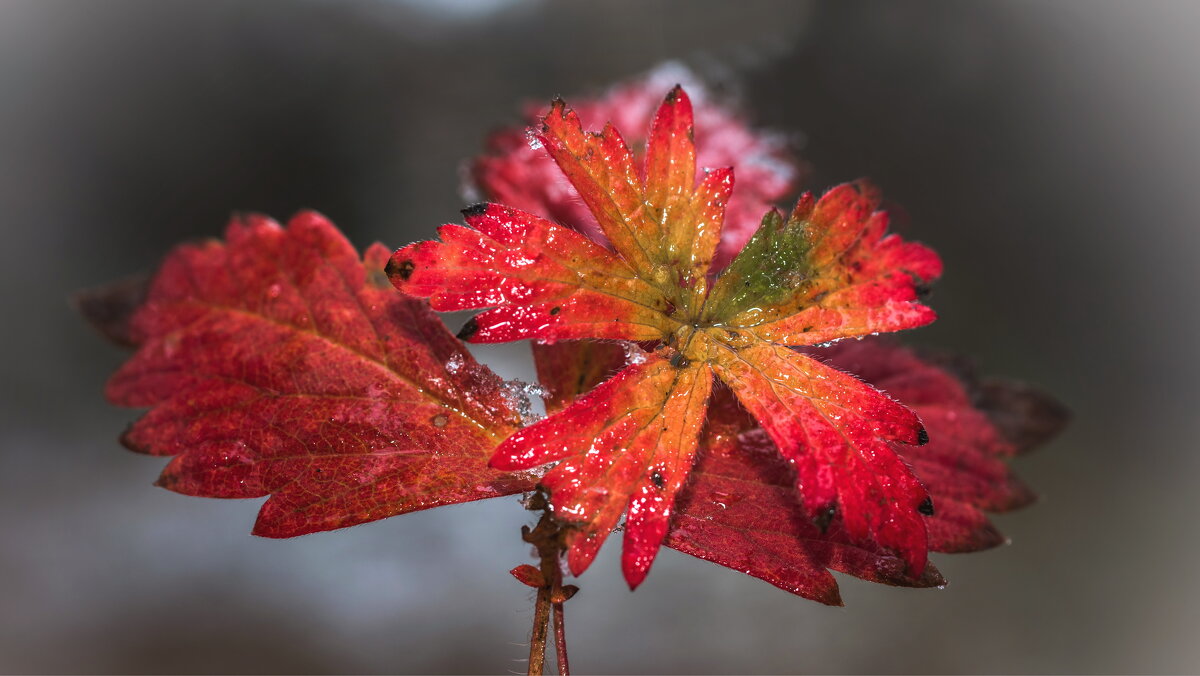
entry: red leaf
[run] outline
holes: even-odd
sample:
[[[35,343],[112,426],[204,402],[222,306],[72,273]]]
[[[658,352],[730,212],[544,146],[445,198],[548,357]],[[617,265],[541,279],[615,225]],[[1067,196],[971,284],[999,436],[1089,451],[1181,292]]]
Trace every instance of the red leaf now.
[[[698,456],[689,479],[677,497],[671,527],[664,544],[684,552],[744,572],[799,595],[833,605],[841,605],[836,582],[827,569],[886,584],[925,588],[946,583],[931,563],[916,580],[909,576],[905,562],[887,549],[849,536],[842,515],[835,510],[814,522],[794,489],[795,469],[784,460],[768,436],[725,387],[715,388]],[[1038,406],[1021,405],[996,414],[974,402],[991,400],[972,380],[964,381],[934,361],[918,358],[912,351],[878,338],[804,350],[809,354],[859,376],[913,408],[924,420],[932,440],[924,446],[894,445],[893,450],[911,465],[930,493],[934,514],[926,519],[931,551],[963,553],[996,546],[1006,541],[983,513],[1017,509],[1032,500],[1032,493],[1012,475],[1003,459],[1015,450],[1014,441],[1029,436],[1022,430],[1062,428],[1063,408],[1045,395],[1023,386],[1024,401],[1038,401]],[[543,384],[557,396],[547,405],[556,406],[600,382],[606,370],[624,359],[618,346],[574,341],[535,348]],[[571,362],[572,351],[581,356],[575,361],[592,364],[593,375],[580,378],[581,370],[554,368]],[[1054,411],[1035,419],[1023,419],[1020,411]]]
[[[443,241],[420,242],[396,251],[386,269],[397,287],[413,296],[428,297],[434,310],[445,311],[501,306],[476,316],[459,336],[474,342],[501,342],[533,337],[552,339],[599,337],[635,340],[656,339],[667,325],[665,316],[666,300],[653,298],[653,288],[618,257],[578,233],[535,216],[499,205],[478,205],[462,212],[471,228],[450,224],[438,229]]]
[[[546,585],[545,577],[539,569],[529,564],[522,564],[515,567],[509,571],[511,575],[523,584],[535,588],[540,588]]]
[[[795,493],[795,473],[768,438],[740,408],[728,391],[717,394],[712,407],[704,445],[690,480],[678,500],[676,514],[665,544],[675,549],[750,574],[793,593],[830,605],[842,605],[837,583],[828,570],[843,572],[869,581],[898,586],[925,587],[942,585],[946,582],[932,564],[925,564],[922,575],[911,576],[907,562],[887,549],[850,536],[838,511],[829,511],[815,523]]]
[[[561,411],[513,434],[497,448],[490,465],[499,469],[518,470],[563,460],[545,475],[540,484],[551,492],[556,519],[577,526],[567,533],[568,563],[573,573],[579,576],[588,566],[628,505],[622,564],[629,586],[636,587],[646,576],[668,527],[674,500],[691,467],[712,381],[711,371],[704,364],[680,370],[658,355],[648,355],[608,380]]]
[[[717,103],[692,74],[677,66],[667,66],[630,83],[614,87],[598,99],[575,98],[572,105],[586,128],[599,128],[609,121],[624,133],[636,156],[646,145],[651,122],[665,90],[682,81],[695,102],[695,135],[705,140],[695,148],[696,165],[703,167],[733,167],[738,177],[738,187],[729,200],[714,263],[717,269],[724,267],[754,233],[764,212],[793,191],[800,173],[796,159],[790,154],[784,136],[752,130],[737,112]],[[568,225],[601,243],[605,242],[595,218],[543,147],[530,143],[523,126],[499,131],[488,138],[486,154],[475,159],[470,169],[473,182],[486,198]],[[540,103],[527,109],[526,123],[535,124],[546,116],[548,109]]]
[[[776,467],[773,473],[763,451],[770,443],[748,418],[737,423],[736,413],[728,414],[735,422],[710,427],[693,479],[680,498],[668,545],[746,572],[810,598],[836,603],[836,587],[810,569],[792,567],[804,557],[838,571],[873,581],[910,586],[915,582],[895,573],[894,559],[885,551],[872,552],[852,545],[836,515],[825,533],[814,537],[812,523],[793,517],[798,504],[793,497],[775,502],[786,468]],[[840,342],[828,348],[812,348],[806,351],[836,366],[861,376],[913,408],[926,424],[931,442],[922,446],[894,446],[895,451],[910,464],[930,493],[933,513],[927,520],[930,550],[944,552],[974,551],[1000,545],[1006,540],[988,520],[983,511],[1006,511],[1027,505],[1033,494],[1014,477],[1001,459],[1012,454],[1013,446],[993,421],[973,405],[969,387],[947,371],[916,357],[911,351],[879,339]],[[737,495],[740,502],[764,507],[754,513],[711,508],[729,495]],[[930,566],[915,586],[941,583]],[[831,546],[843,554],[840,558],[826,553]],[[858,558],[845,558],[846,547],[856,552]]]
[[[125,434],[124,442],[136,451],[175,456],[163,472],[159,485],[190,495],[231,498],[271,496],[260,512],[255,534],[280,538],[347,526],[410,511],[528,490],[537,478],[487,469],[484,462],[497,442],[515,429],[519,420],[496,375],[476,363],[423,303],[393,291],[382,272],[388,253],[381,245],[370,246],[363,260],[329,222],[313,212],[297,215],[286,230],[260,216],[233,220],[226,241],[181,246],[166,259],[129,329],[140,350],[110,379],[106,395],[119,405],[152,408]]]
[[[916,302],[916,285],[940,275],[940,261],[930,249],[885,235],[887,222],[873,190],[864,185],[840,186],[818,200],[806,195],[787,220],[773,211],[739,255],[713,279],[708,275],[733,176],[717,170],[696,181],[693,112],[688,96],[678,86],[669,92],[653,120],[642,174],[620,133],[610,124],[598,133],[585,132],[577,114],[556,100],[536,136],[588,206],[613,252],[531,214],[491,204],[465,211],[470,228],[445,226],[441,241],[415,244],[395,252],[388,270],[394,285],[408,293],[429,298],[436,309],[488,308],[469,324],[469,340],[618,338],[660,345],[645,365],[632,365],[583,399],[504,442],[491,462],[498,467],[523,470],[570,457],[543,480],[556,514],[580,533],[570,555],[574,573],[582,572],[635,490],[662,500],[662,512],[643,522],[637,498],[631,502],[624,571],[632,587],[641,581],[665,529],[661,523],[690,468],[713,372],[732,388],[798,470],[797,483],[811,518],[835,508],[842,512],[846,531],[864,545],[899,551],[916,577],[924,570],[927,548],[922,512],[928,499],[925,490],[886,442],[923,443],[927,438],[917,416],[878,391],[790,349],[788,345],[916,327],[933,320],[933,312]],[[657,470],[647,445],[659,443],[656,433],[628,432],[624,421],[656,426],[675,400],[695,407],[695,422],[670,441],[670,473]]]
[[[925,570],[927,546],[921,507],[930,496],[886,440],[911,444],[929,440],[916,414],[879,392],[861,384],[851,376],[781,346],[755,344],[716,366],[717,373],[732,387],[743,405],[761,424],[783,455],[793,464],[804,507],[813,519],[833,509],[842,517],[847,533],[858,542],[873,542],[896,549],[915,571]]]

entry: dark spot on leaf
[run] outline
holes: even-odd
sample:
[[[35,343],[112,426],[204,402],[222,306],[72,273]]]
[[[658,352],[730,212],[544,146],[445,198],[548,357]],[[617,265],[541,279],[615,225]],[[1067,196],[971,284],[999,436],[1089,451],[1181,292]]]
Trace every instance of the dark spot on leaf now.
[[[690,361],[680,352],[676,352],[669,360],[670,365],[676,368],[683,368],[690,365]]]
[[[553,316],[559,314],[561,311],[561,307],[556,306],[549,311],[549,314]]]
[[[481,216],[487,211],[488,205],[487,203],[477,203],[461,210],[461,213],[468,218]]]
[[[811,302],[815,303],[819,303],[828,295],[828,291],[823,291],[813,296]]]
[[[666,96],[665,101],[668,104],[673,104],[679,97],[681,90],[681,84],[676,84],[668,93]]]
[[[386,274],[390,277],[394,277],[398,276],[401,280],[408,280],[415,269],[415,264],[411,259],[400,261],[392,257],[389,261],[385,269]]]
[[[654,471],[651,476],[651,480],[653,484],[656,488],[662,490],[665,486],[665,480],[663,476],[658,471]]]
[[[926,429],[923,425],[918,431],[917,438],[917,445],[922,446],[928,444],[930,439]]]
[[[462,327],[456,335],[457,338],[464,341],[468,341],[477,333],[479,328],[476,318],[472,317]]]
[[[669,300],[665,301],[666,306],[663,312],[666,316],[671,316],[675,313],[677,309],[674,303]]]
[[[926,516],[933,516],[935,512],[932,501],[930,497],[926,497],[917,507],[918,512]]]
[[[813,518],[813,522],[824,535],[836,515],[837,509],[836,504],[831,504],[822,510]]]

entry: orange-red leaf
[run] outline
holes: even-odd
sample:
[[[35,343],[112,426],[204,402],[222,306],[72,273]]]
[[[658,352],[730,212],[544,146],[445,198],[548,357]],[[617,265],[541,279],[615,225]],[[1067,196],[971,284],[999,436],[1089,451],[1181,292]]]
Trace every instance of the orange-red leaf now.
[[[693,109],[688,95],[678,85],[669,92],[653,118],[646,151],[644,181],[634,170],[635,159],[615,128],[607,124],[601,133],[585,133],[577,114],[561,101],[555,101],[542,123],[538,137],[598,221],[606,238],[641,278],[653,284],[674,304],[698,310],[707,288],[707,274],[718,243],[725,209],[734,186],[731,168],[709,171],[697,185],[696,178]]]
[[[443,311],[496,307],[475,317],[459,337],[475,342],[501,342],[533,337],[551,339],[594,337],[636,340],[654,339],[674,324],[666,315],[670,303],[634,271],[624,260],[574,231],[515,209],[489,203],[463,211],[469,227],[445,224],[439,231],[443,241],[418,242],[395,252],[386,269],[394,286],[410,295],[429,298],[433,309]]]
[[[284,229],[264,217],[237,218],[228,226],[227,241],[180,246],[164,262],[130,328],[132,339],[141,348],[110,380],[106,393],[115,404],[152,408],[123,437],[130,448],[155,455],[174,455],[159,484],[189,495],[234,498],[271,496],[262,509],[254,532],[271,537],[284,537],[356,524],[414,510],[527,490],[537,478],[489,470],[484,462],[496,444],[520,422],[497,377],[474,360],[423,303],[394,292],[382,272],[388,254],[380,244],[369,248],[363,260],[329,222],[315,213],[301,213]]]
[[[770,436],[784,457],[795,467],[797,487],[808,515],[816,520],[826,513],[840,513],[848,534],[858,542],[874,542],[899,552],[917,574],[925,568],[927,545],[922,510],[929,497],[926,490],[888,444],[888,440],[911,444],[929,441],[919,418],[909,409],[849,375],[785,347],[758,343],[736,353],[720,352],[714,368]]]
[[[761,340],[788,345],[810,345],[849,337],[914,328],[932,322],[936,316],[929,308],[917,302],[919,288],[941,276],[942,264],[936,253],[924,246],[886,234],[887,214],[878,210],[878,191],[864,183],[838,185],[817,200],[806,193],[785,222],[778,213],[768,214],[761,228],[716,283],[706,306],[706,318],[749,332]]]
[[[695,137],[703,141],[695,146],[696,165],[702,168],[733,167],[738,177],[738,189],[730,196],[713,268],[722,269],[756,230],[762,215],[777,201],[792,193],[801,172],[784,136],[750,128],[740,113],[719,96],[707,91],[694,75],[676,64],[668,64],[638,79],[615,86],[598,98],[571,98],[572,106],[586,129],[600,129],[609,120],[622,131],[636,159],[648,145],[648,133],[664,93],[675,83],[683,82],[694,106]],[[474,160],[469,170],[475,187],[488,199],[534,213],[576,229],[595,240],[606,242],[593,215],[541,144],[530,144],[524,127],[502,129],[487,139],[487,152]],[[527,107],[527,123],[538,124],[549,109],[540,104]]]
[[[837,187],[818,201],[806,195],[787,221],[772,211],[743,251],[710,283],[709,269],[732,184],[732,173],[712,171],[696,184],[693,108],[678,85],[669,92],[651,123],[644,172],[639,176],[631,151],[611,124],[598,133],[585,132],[577,113],[555,100],[535,135],[587,205],[614,251],[610,252],[565,229],[521,211],[490,205],[465,212],[473,229],[446,225],[440,242],[418,243],[395,252],[388,270],[394,284],[408,293],[430,298],[435,309],[491,308],[475,318],[461,335],[472,340],[618,338],[660,345],[661,361],[680,371],[703,373],[701,404],[707,397],[710,373],[717,374],[760,421],[798,472],[797,484],[812,519],[830,510],[841,511],[848,532],[857,540],[898,551],[916,577],[924,569],[927,547],[923,515],[928,510],[926,491],[886,442],[921,443],[927,439],[916,415],[872,388],[789,349],[815,337],[836,338],[915,327],[934,319],[931,311],[916,302],[916,286],[940,274],[940,261],[931,250],[884,236],[886,221],[873,190],[863,184]],[[570,487],[553,490],[559,468],[544,481],[557,514],[566,514],[591,543],[617,520],[636,477],[597,471],[578,475]],[[498,466],[531,468],[584,450],[587,434],[600,435],[569,407],[535,428],[560,430],[569,418],[577,441],[550,453],[523,431],[503,445]],[[654,377],[641,384],[638,368],[632,367],[588,396],[588,404],[622,418],[632,410],[656,410],[667,392]],[[605,466],[621,463],[625,440],[593,446]],[[577,492],[607,495],[604,505],[573,514]],[[576,573],[595,554],[573,550]],[[627,581],[636,585],[645,570],[626,568]],[[645,386],[648,405],[632,391]]]
[[[675,497],[691,469],[712,381],[711,370],[705,365],[678,367],[658,355],[649,353],[558,413],[513,434],[497,448],[490,465],[505,470],[523,470],[562,460],[541,479],[541,485],[551,492],[553,512],[560,521],[576,526],[568,534],[568,564],[576,576],[587,568],[628,505],[622,564],[625,577],[632,588],[644,579],[665,536]]]
[[[925,587],[946,583],[932,564],[927,564],[922,575],[913,578],[905,561],[887,548],[851,536],[839,512],[827,512],[814,522],[794,488],[796,471],[728,388],[714,388],[693,471],[677,498],[666,546],[753,575],[791,592],[829,604],[841,605],[836,582],[827,569],[890,585]],[[1027,505],[1033,494],[1012,474],[1003,460],[1015,452],[1046,441],[1062,428],[1066,413],[1054,400],[1028,387],[967,379],[909,351],[882,339],[841,342],[827,348],[808,348],[806,353],[884,389],[917,412],[927,423],[931,440],[926,446],[892,445],[892,449],[913,467],[930,492],[935,513],[926,519],[930,550],[942,552],[974,551],[998,545],[1005,541],[983,512],[1005,511]],[[623,362],[623,352],[615,345],[574,341],[535,348],[543,384],[555,395],[548,405],[559,406],[603,380],[605,372]],[[555,368],[572,362],[571,352],[577,362],[590,364],[590,371]]]

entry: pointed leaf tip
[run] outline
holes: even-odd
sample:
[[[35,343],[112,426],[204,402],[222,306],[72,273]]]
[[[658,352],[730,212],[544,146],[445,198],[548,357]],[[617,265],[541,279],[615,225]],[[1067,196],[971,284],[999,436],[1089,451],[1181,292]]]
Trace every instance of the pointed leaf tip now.
[[[476,317],[471,317],[460,329],[456,335],[457,338],[466,342],[470,342],[473,337],[477,334],[479,329],[478,322]]]
[[[462,215],[468,218],[481,216],[486,212],[489,206],[487,203],[482,202],[471,205],[461,210]]]

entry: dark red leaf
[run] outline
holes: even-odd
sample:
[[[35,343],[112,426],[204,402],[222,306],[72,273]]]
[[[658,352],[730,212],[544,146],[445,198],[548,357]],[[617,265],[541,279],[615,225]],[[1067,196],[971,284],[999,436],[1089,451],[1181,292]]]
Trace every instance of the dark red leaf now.
[[[149,287],[149,280],[147,276],[139,275],[96,287],[82,290],[74,294],[71,300],[72,304],[85,320],[106,338],[116,344],[125,347],[136,347],[135,339],[131,331],[132,316],[144,301]]]
[[[515,567],[509,571],[511,575],[523,584],[535,588],[540,588],[546,585],[545,577],[539,569],[529,564],[522,564]]]
[[[1046,393],[1024,383],[995,379],[986,379],[975,387],[975,404],[987,413],[993,422],[1020,453],[1045,443],[1059,434],[1065,427],[1070,418],[1069,410]]]
[[[830,605],[842,605],[837,583],[828,570],[843,572],[870,581],[905,587],[929,587],[946,583],[933,564],[926,564],[922,575],[911,576],[907,562],[890,550],[847,534],[841,514],[834,510],[814,522],[795,491],[795,471],[779,453],[766,434],[759,430],[728,391],[718,393],[712,405],[704,445],[690,481],[677,500],[676,515],[665,543],[675,549],[755,576],[790,592]]]
[[[357,524],[409,511],[523,491],[536,484],[536,477],[490,470],[484,465],[494,446],[520,423],[501,380],[473,359],[423,302],[395,292],[382,272],[389,253],[380,245],[370,246],[363,259],[328,221],[314,213],[301,213],[285,229],[259,215],[233,220],[225,242],[180,246],[164,262],[130,328],[139,350],[110,380],[106,394],[115,404],[152,408],[123,437],[129,448],[156,455],[173,455],[160,480],[161,486],[190,495],[230,498],[270,497],[260,512],[255,534],[285,537]]]

